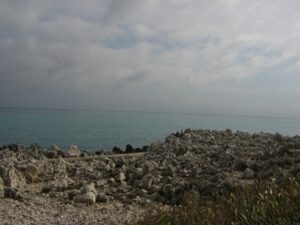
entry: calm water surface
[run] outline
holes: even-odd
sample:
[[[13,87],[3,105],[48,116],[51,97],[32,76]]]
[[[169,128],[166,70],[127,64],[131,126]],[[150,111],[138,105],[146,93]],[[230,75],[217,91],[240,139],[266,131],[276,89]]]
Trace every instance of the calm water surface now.
[[[21,143],[28,146],[33,143],[37,143],[46,148],[52,144],[56,144],[62,148],[67,148],[68,145],[75,144],[81,148],[89,150],[110,149],[114,146],[124,147],[129,143],[135,147],[139,147],[150,143],[154,141],[163,140],[169,134],[185,128],[208,129],[223,129],[230,128],[233,130],[239,130],[251,132],[257,132],[262,131],[275,133],[276,132],[288,135],[293,135],[300,134],[300,118],[294,118],[255,117],[247,116],[209,115],[201,114],[183,114],[127,112],[89,111],[55,110],[4,109],[0,109],[0,144],[15,143]]]

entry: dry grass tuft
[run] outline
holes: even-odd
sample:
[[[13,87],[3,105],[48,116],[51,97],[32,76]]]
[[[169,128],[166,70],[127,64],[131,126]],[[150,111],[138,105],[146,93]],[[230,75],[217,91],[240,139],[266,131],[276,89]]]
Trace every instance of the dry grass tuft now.
[[[255,186],[240,189],[233,193],[208,200],[200,200],[197,195],[190,193],[186,194],[181,204],[169,208],[162,206],[157,206],[148,210],[140,220],[134,225],[272,225],[300,225],[300,189],[299,178],[289,178],[281,181],[272,180],[268,182],[257,182]]]

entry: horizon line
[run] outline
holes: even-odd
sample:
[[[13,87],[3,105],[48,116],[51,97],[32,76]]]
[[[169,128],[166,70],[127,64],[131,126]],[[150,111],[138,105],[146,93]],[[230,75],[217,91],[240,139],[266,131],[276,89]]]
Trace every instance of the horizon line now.
[[[188,115],[198,115],[219,116],[227,116],[232,117],[236,116],[245,117],[252,117],[267,118],[288,119],[300,119],[300,117],[290,116],[279,116],[269,115],[271,116],[263,115],[237,114],[233,113],[233,114],[229,113],[225,113],[203,112],[190,112],[160,111],[146,111],[140,110],[110,109],[99,109],[92,108],[88,109],[78,108],[57,108],[55,107],[51,108],[45,107],[29,107],[7,106],[0,106],[0,109],[4,109],[25,110],[30,110],[51,111],[86,111],[113,112],[117,112],[138,113],[148,113],[167,114]]]

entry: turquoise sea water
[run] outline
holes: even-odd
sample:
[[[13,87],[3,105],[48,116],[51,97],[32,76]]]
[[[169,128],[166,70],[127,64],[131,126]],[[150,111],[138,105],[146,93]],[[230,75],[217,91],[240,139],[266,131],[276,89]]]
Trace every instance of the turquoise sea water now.
[[[233,130],[239,130],[251,132],[257,132],[262,131],[275,133],[276,132],[289,135],[300,135],[300,118],[284,118],[262,117],[217,115],[195,114],[149,113],[137,112],[86,111],[72,110],[48,110],[26,109],[0,109],[0,144],[19,143],[29,145],[36,142],[46,148],[52,144],[56,144],[62,148],[66,148],[71,144],[77,144],[81,149],[91,150],[110,149],[114,146],[118,146],[124,149],[126,144],[131,144],[135,147],[141,147],[149,144],[154,141],[163,140],[169,134],[186,128],[207,129],[223,129],[230,128]]]

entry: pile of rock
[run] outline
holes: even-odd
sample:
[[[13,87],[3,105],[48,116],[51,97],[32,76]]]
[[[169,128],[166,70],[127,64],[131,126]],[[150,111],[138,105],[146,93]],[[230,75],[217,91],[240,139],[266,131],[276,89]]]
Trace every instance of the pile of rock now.
[[[150,146],[147,154],[143,157],[139,159],[127,169],[128,184],[140,190],[143,189],[143,197],[156,201],[169,202],[176,202],[182,195],[185,191],[196,191],[202,196],[213,195],[217,193],[230,191],[240,186],[251,185],[257,180],[267,179],[273,177],[279,179],[291,175],[298,175],[300,170],[300,136],[290,137],[274,134],[265,133],[251,134],[244,132],[239,132],[234,133],[230,130],[221,131],[199,130],[188,130],[176,135],[172,134],[166,138],[165,142],[161,143],[155,143]]]
[[[131,203],[146,204],[150,202],[176,203],[185,192],[192,191],[197,192],[201,196],[210,196],[219,193],[231,191],[241,186],[251,185],[257,180],[264,180],[274,176],[277,180],[290,175],[296,176],[300,173],[300,136],[290,137],[275,134],[263,133],[251,134],[243,132],[200,130],[186,130],[186,131],[168,136],[164,142],[158,142],[150,145],[147,153],[140,157],[136,156],[122,155],[116,157],[104,156],[89,159],[85,158],[78,158],[84,153],[75,146],[71,146],[68,152],[63,154],[56,145],[47,151],[43,151],[36,145],[28,149],[18,145],[4,146],[0,152],[5,152],[6,157],[2,157],[0,169],[0,196],[13,196],[12,192],[22,194],[15,194],[15,198],[26,197],[26,193],[35,194],[47,197],[62,199],[67,202],[92,204],[100,202],[120,201],[124,203]],[[39,189],[33,193],[32,185],[41,184]],[[59,156],[69,156],[67,161]],[[76,161],[69,157],[77,157]]]

